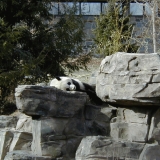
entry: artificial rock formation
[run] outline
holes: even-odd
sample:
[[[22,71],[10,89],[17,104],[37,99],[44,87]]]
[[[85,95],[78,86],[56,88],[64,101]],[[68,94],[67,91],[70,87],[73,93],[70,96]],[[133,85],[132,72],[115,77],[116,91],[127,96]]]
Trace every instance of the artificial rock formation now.
[[[111,105],[116,106],[117,110],[116,113],[116,117],[113,117],[110,122],[110,132],[109,136],[90,136],[83,139],[80,144],[76,153],[76,160],[102,160],[106,159],[129,160],[154,160],[152,159],[160,160],[160,107],[160,66],[160,57],[157,53],[151,54],[145,54],[123,53],[117,53],[106,57],[102,62],[100,66],[99,72],[97,76],[96,89],[97,94],[103,101],[107,102]]]
[[[10,116],[0,116],[0,155],[0,159],[9,160],[28,160],[32,159],[37,160],[74,160],[76,151],[83,137],[87,136],[98,135],[109,135],[110,131],[110,121],[115,115],[115,108],[108,108],[108,105],[102,109],[98,106],[96,106],[90,103],[87,93],[75,92],[65,92],[57,89],[53,87],[45,86],[25,85],[21,85],[16,88],[15,96],[16,98],[16,103],[18,110],[17,112]]]
[[[155,53],[149,54],[127,53],[119,52],[109,56],[102,60],[98,76],[97,75],[96,91],[98,95],[102,100],[113,104],[125,105],[134,106],[132,105],[151,106],[159,106],[160,100],[159,101],[160,93],[160,58],[159,54]]]
[[[15,94],[18,111],[12,115],[8,116],[0,116],[0,159],[9,160],[58,160],[108,160],[112,159],[121,160],[159,160],[160,154],[160,102],[159,97],[160,93],[159,88],[159,72],[160,58],[158,54],[141,54],[118,53],[107,57],[102,61],[99,72],[97,76],[96,88],[98,96],[105,102],[102,106],[97,106],[91,103],[86,93],[74,92],[67,92],[59,90],[53,87],[46,86],[24,85],[17,86]]]
[[[112,159],[125,160],[128,158],[131,160],[137,160],[137,159],[140,155],[144,147],[144,144],[142,143],[136,143],[128,141],[116,141],[108,137],[100,136],[89,136],[85,138],[81,141],[81,142],[76,153],[76,160],[108,160]]]

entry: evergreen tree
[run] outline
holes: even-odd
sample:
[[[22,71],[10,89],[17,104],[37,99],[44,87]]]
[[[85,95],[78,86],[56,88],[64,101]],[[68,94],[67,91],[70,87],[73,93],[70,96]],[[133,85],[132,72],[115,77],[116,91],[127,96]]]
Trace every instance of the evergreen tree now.
[[[127,8],[125,7],[121,8],[123,7],[119,4],[117,4],[115,0],[110,0],[108,4],[108,8],[107,6],[103,15],[102,13],[99,18],[98,16],[96,19],[96,29],[94,30],[95,36],[95,41],[97,52],[98,53],[105,55],[110,55],[116,52],[129,52],[129,53],[137,51],[138,47],[136,44],[137,43],[132,43],[131,38],[133,28],[133,24],[130,23],[130,17],[127,13]]]
[[[74,16],[75,11],[75,7],[68,9],[68,7],[61,16],[60,20],[56,23],[50,23],[55,20],[53,19],[53,15],[50,14],[50,10],[52,6],[52,0],[45,0],[41,1],[37,0],[26,0],[22,1],[16,0],[0,0],[0,67],[0,107],[3,106],[7,96],[12,92],[14,92],[15,87],[19,84],[34,84],[38,82],[47,81],[48,79],[47,74],[49,74],[53,77],[56,75],[63,75],[66,68],[72,71],[81,67],[85,67],[87,62],[89,61],[89,55],[79,55],[82,51],[82,47],[83,25],[82,20],[80,16]],[[24,77],[29,77],[28,79]]]

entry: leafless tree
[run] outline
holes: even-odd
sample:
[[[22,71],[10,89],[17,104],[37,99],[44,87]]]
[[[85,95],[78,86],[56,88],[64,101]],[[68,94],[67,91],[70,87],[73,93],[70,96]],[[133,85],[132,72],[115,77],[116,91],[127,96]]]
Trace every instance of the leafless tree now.
[[[148,53],[148,48],[150,44],[148,43],[149,39],[152,40],[153,43],[152,44],[153,51],[154,53],[158,52],[160,48],[158,48],[158,39],[159,27],[160,19],[158,15],[158,13],[160,6],[160,0],[142,0],[144,1],[133,0],[139,5],[143,5],[144,10],[143,19],[143,26],[141,30],[141,35],[139,34],[136,38],[136,36],[132,38],[136,41],[138,41],[139,44],[145,48],[145,52]]]

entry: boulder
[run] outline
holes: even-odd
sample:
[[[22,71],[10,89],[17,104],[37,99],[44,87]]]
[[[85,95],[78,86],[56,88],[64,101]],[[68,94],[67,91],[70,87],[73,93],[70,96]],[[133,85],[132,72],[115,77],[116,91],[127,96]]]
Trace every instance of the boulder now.
[[[152,109],[148,108],[150,109],[136,107],[128,108],[122,108],[118,107],[117,110],[117,117],[112,118],[110,125],[111,129],[110,136],[115,140],[119,140],[119,139],[132,141],[133,142],[142,142],[144,143],[148,141],[148,135],[150,127],[150,123],[152,111]]]
[[[114,54],[109,56],[102,60],[97,78],[96,87],[96,92],[99,97],[104,101],[113,104],[124,106],[159,106],[160,102],[159,97],[160,99],[160,58],[159,54],[155,53],[150,54],[134,53],[130,53],[118,52]]]
[[[85,118],[85,122],[87,131],[87,135],[102,135],[109,136],[110,134],[110,120],[114,117],[116,116],[116,108],[107,106],[101,108],[96,106],[90,105],[86,105],[84,114]]]
[[[1,115],[0,118],[0,127],[1,129],[6,128],[6,129],[8,128],[12,129],[10,128],[16,128],[17,123],[18,119],[19,118],[15,116],[11,116]]]
[[[44,117],[46,118],[41,118],[38,120],[33,120],[32,129],[33,127],[33,137],[32,150],[35,155],[45,156],[49,155],[53,157],[54,158],[63,157],[67,157],[64,159],[69,160],[75,157],[75,153],[78,146],[82,138],[85,134],[85,127],[84,123],[82,123],[80,119],[70,118],[65,119],[63,118],[58,118]]]
[[[3,160],[7,152],[9,151],[9,147],[11,143],[14,136],[14,134],[9,130],[1,130],[0,133],[0,159]]]
[[[9,150],[10,151],[18,150],[22,150],[31,151],[31,147],[32,141],[33,140],[32,133],[17,131],[12,131],[14,135],[14,136],[10,145]]]
[[[5,160],[52,160],[54,159],[50,156],[40,156],[32,154],[32,152],[31,151],[17,150],[16,151],[8,152],[4,159]]]
[[[148,137],[149,141],[153,142],[157,141],[160,146],[160,109],[156,109],[158,110],[153,114],[151,121],[150,129],[149,134],[149,139]]]
[[[148,122],[151,118],[151,117],[153,110],[154,109],[148,108],[149,109],[145,108],[135,107],[129,108],[131,107],[127,108],[118,107],[117,110],[117,122],[133,123],[146,124],[148,124]]]
[[[23,131],[23,132],[27,132],[31,133],[32,131],[32,117],[30,116],[28,116],[22,113],[20,113],[17,115],[18,121],[16,126],[16,130]]]
[[[33,139],[32,138],[32,134],[27,132],[23,132],[10,129],[4,129],[0,131],[0,159],[4,159],[5,156],[8,152],[16,150],[26,150],[31,151],[31,144]]]
[[[159,153],[160,149],[160,145],[159,145],[155,143],[151,144],[146,144],[139,158],[139,160],[159,160],[160,158],[160,151]]]
[[[17,108],[22,112],[28,115],[50,116],[59,117],[72,117],[84,107],[88,100],[88,96],[86,93],[82,92],[77,92],[73,91],[71,92],[67,92],[57,89],[54,87],[47,87],[31,85],[21,85],[16,88],[16,93],[15,93]]]
[[[141,153],[143,149],[145,144],[140,143],[136,143],[124,141],[115,141],[110,138],[108,138],[104,136],[88,136],[90,137],[83,138],[77,150],[76,155],[76,160],[95,160],[114,159],[118,159],[125,160],[128,158],[134,160],[132,159],[138,160]]]
[[[147,142],[148,131],[149,129],[148,125],[144,124],[132,123],[113,123],[109,124],[111,125],[111,132],[110,134],[113,139],[116,140],[122,139],[127,141],[128,140],[132,142],[139,142],[143,143]]]
[[[116,116],[116,114],[117,108],[113,107],[112,107],[108,105],[101,107],[102,108],[92,105],[86,105],[84,113],[85,119],[88,120],[104,121],[109,123],[112,118]]]

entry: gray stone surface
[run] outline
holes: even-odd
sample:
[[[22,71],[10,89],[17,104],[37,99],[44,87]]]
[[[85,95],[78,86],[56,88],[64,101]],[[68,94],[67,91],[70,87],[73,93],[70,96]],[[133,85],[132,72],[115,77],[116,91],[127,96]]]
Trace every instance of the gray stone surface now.
[[[16,126],[16,130],[27,132],[31,133],[32,131],[32,117],[30,116],[28,116],[22,113],[20,113],[17,115],[18,121]]]
[[[127,158],[139,160],[138,159],[143,149],[145,144],[140,143],[136,143],[124,141],[115,141],[110,138],[99,136],[93,136],[91,137],[87,137],[82,140],[77,150],[76,155],[76,160],[94,160],[113,159],[120,159],[124,160]]]
[[[132,141],[137,142],[142,142],[144,143],[148,141],[148,135],[150,127],[151,114],[153,110],[151,109],[141,108],[137,107],[127,108],[119,108],[121,107],[117,108],[117,117],[112,119],[110,124],[111,130],[110,134],[113,139],[115,140],[119,140],[119,139]]]
[[[9,147],[11,143],[14,136],[14,135],[11,131],[7,130],[9,131],[5,130],[1,130],[0,133],[0,159],[3,160],[6,154],[9,150]]]
[[[17,123],[18,119],[16,116],[11,116],[1,115],[0,118],[0,129],[7,128],[16,128]]]
[[[146,144],[144,148],[142,153],[141,154],[139,158],[139,160],[160,160],[160,146],[155,143],[156,144]]]
[[[34,120],[32,125],[33,129],[33,138],[34,140],[32,144],[32,150],[34,154],[44,156],[50,155],[54,158],[60,157],[62,156],[69,160],[75,157],[75,153],[78,146],[82,138],[85,134],[84,125],[75,119],[65,119],[67,120],[60,118],[45,118],[38,120]]]
[[[109,56],[102,60],[98,76],[97,75],[96,90],[97,94],[103,101],[112,103],[117,105],[117,104],[125,106],[132,106],[136,105],[147,106],[159,106],[160,102],[159,98],[160,96],[160,56],[155,53],[149,54],[127,53],[119,52]]]
[[[106,104],[106,105],[107,106],[99,107],[92,105],[86,105],[85,110],[85,119],[89,120],[93,119],[91,120],[96,120],[101,121],[110,122],[111,119],[116,116],[115,114],[117,109],[114,107],[108,107],[110,106]]]
[[[44,156],[50,156],[55,159],[61,158],[65,160],[70,160],[75,158],[75,153],[81,140],[84,136],[91,135],[109,135],[110,131],[110,121],[115,115],[116,108],[108,107],[107,103],[100,107],[99,106],[95,106],[89,103],[88,95],[86,93],[74,92],[67,92],[59,90],[53,87],[49,87],[28,85],[22,85],[17,87],[15,92],[17,106],[20,113],[17,115],[18,119],[17,123],[16,128],[19,132],[16,133],[22,132],[22,134],[28,133],[32,133],[33,138],[31,148],[23,147],[24,151],[31,151],[33,155]],[[10,151],[14,151],[20,149],[18,142],[20,142],[20,136],[17,136],[17,139],[13,140]],[[24,142],[23,146],[27,146]]]
[[[102,135],[109,136],[110,134],[110,120],[114,117],[116,116],[116,109],[112,107],[107,106],[102,108],[95,106],[91,105],[87,105],[85,108],[85,122],[87,131],[87,135]]]
[[[112,123],[110,124],[111,126],[111,134],[110,132],[111,137],[115,140],[120,140],[118,139],[124,140],[128,140],[134,142],[143,142],[143,143],[147,142],[148,130],[149,129],[148,125],[144,124],[132,123]]]
[[[9,150],[10,151],[18,150],[22,150],[31,151],[31,146],[33,139],[32,133],[26,132],[17,131],[13,131],[14,136],[10,145]]]
[[[151,66],[151,69],[145,68],[135,61],[135,65],[132,61],[139,59],[134,57],[133,59],[129,60],[128,67],[129,72],[133,72],[140,76],[130,77],[127,81],[127,74],[125,75],[122,68],[127,67],[119,62],[120,68],[116,71],[108,67],[112,74],[111,80],[113,80],[110,92],[114,88],[116,91],[114,96],[120,98],[118,99],[109,99],[117,106],[114,107],[105,103],[101,106],[96,106],[89,103],[88,97],[85,93],[73,92],[65,92],[52,87],[35,86],[25,85],[18,86],[15,93],[17,106],[19,111],[11,116],[0,116],[0,159],[9,160],[13,160],[17,159],[24,160],[78,160],[116,160],[159,160],[160,140],[160,109],[155,104],[158,100],[159,91],[153,92],[144,91],[147,87],[139,92],[156,95],[154,97],[139,97],[141,98],[130,97],[134,91],[140,89],[135,87],[130,87],[129,81],[140,86],[143,81],[146,81],[147,85],[154,83],[158,85],[159,81],[158,75],[158,71]],[[118,84],[122,86],[121,91],[124,89],[123,93],[119,92]],[[101,88],[102,94],[106,90],[105,85]],[[152,81],[150,79],[146,73],[147,72],[152,75]],[[105,79],[110,72],[108,72],[102,80],[105,84]],[[117,64],[116,58],[113,63]],[[122,76],[117,76],[117,74],[122,74]],[[128,88],[123,88],[127,84]],[[142,70],[145,74],[141,74]],[[154,106],[150,106],[152,102]],[[128,82],[125,84],[120,84],[123,83]]]
[[[82,109],[87,102],[89,96],[85,93],[72,91],[73,92],[65,92],[57,89],[53,87],[47,87],[28,85],[21,85],[16,88],[16,93],[15,93],[17,108],[22,112],[28,115],[35,115],[46,116],[65,117],[72,117],[81,109]]]
[[[149,136],[149,141],[153,142],[156,141],[160,144],[160,109],[158,109],[153,115],[151,121],[150,129]]]
[[[117,110],[117,122],[135,123],[144,124],[148,124],[148,121],[151,117],[152,109],[142,108],[137,107],[127,108],[118,107]]]
[[[16,151],[8,152],[4,159],[5,160],[52,160],[54,159],[50,156],[43,156],[33,155],[31,151],[17,150]]]

